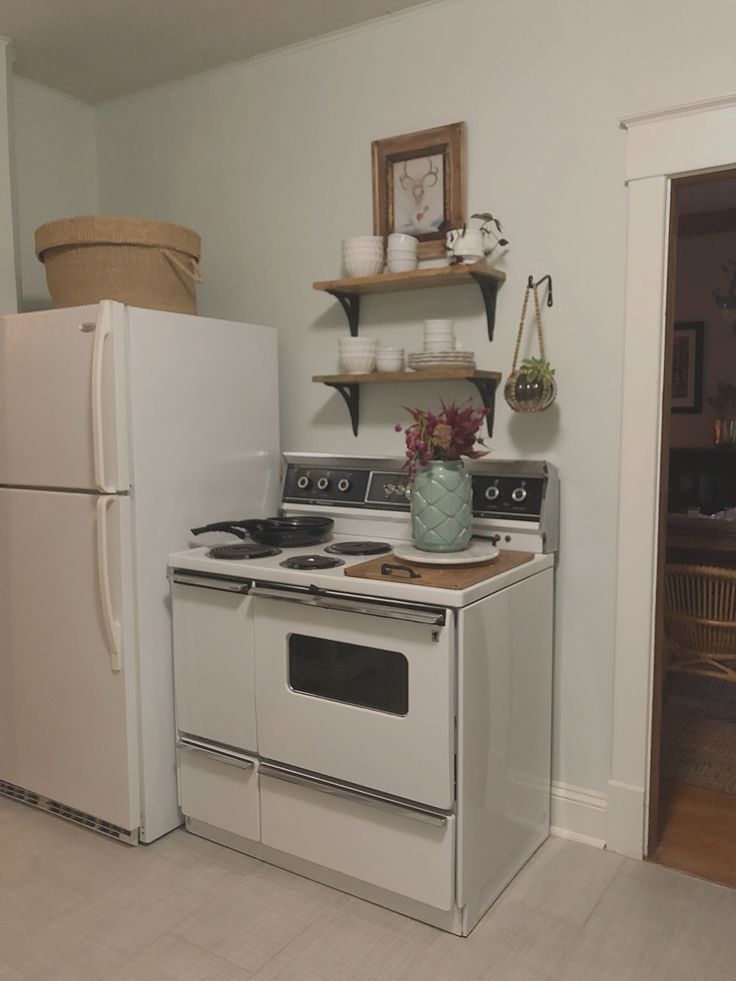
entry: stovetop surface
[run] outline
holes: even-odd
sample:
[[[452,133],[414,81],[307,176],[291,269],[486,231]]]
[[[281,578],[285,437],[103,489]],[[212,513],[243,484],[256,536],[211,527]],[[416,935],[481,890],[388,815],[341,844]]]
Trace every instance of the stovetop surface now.
[[[399,582],[372,580],[345,576],[345,570],[351,566],[365,562],[372,556],[360,555],[340,555],[344,564],[335,568],[302,570],[285,568],[282,563],[289,558],[315,554],[328,556],[324,549],[331,545],[367,540],[365,535],[349,535],[337,533],[324,543],[296,548],[282,548],[281,555],[252,560],[232,560],[211,558],[206,547],[199,547],[172,554],[169,559],[170,568],[219,576],[304,588],[311,586],[326,590],[420,604],[459,607],[467,605],[553,565],[553,556],[537,554],[533,560],[518,568],[496,575],[490,565],[488,578],[466,589],[456,590]],[[390,544],[390,539],[384,535],[383,540]],[[390,561],[391,552],[385,556]]]

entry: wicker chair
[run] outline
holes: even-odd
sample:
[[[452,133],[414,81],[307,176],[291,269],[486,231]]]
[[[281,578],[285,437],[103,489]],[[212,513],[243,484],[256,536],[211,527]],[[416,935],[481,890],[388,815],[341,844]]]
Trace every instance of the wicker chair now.
[[[677,564],[667,564],[665,574],[665,632],[668,656],[667,669],[710,676],[736,682],[736,570],[706,566]]]

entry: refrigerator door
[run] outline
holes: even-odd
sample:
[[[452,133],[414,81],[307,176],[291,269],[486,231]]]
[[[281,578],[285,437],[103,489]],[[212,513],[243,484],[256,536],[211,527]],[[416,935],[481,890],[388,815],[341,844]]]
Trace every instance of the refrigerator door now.
[[[0,779],[56,803],[111,824],[132,833],[140,824],[137,726],[131,594],[130,502],[127,497],[0,488]]]
[[[98,305],[0,317],[0,390],[3,399],[0,414],[0,485],[93,490],[109,494],[129,488],[125,402],[125,307],[106,300]]]

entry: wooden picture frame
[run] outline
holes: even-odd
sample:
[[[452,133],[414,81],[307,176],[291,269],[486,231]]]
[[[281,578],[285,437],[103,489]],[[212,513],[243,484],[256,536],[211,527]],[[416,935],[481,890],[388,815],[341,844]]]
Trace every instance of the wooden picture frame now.
[[[451,124],[372,142],[373,214],[374,235],[386,236],[393,232],[405,232],[419,239],[418,255],[420,259],[445,257],[445,232],[438,229],[440,225],[451,228],[462,227],[466,220],[465,122]]]
[[[702,412],[703,378],[703,354],[704,322],[677,322],[674,326],[672,356],[671,409],[672,413],[687,413],[696,414]]]

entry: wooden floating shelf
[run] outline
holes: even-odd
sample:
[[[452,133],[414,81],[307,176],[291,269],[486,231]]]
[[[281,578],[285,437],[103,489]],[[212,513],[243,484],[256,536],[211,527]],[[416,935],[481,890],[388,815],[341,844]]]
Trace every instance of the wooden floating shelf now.
[[[347,295],[357,296],[409,291],[430,288],[469,284],[481,278],[499,284],[505,282],[506,276],[501,270],[476,264],[470,265],[459,265],[422,269],[400,273],[388,273],[364,277],[358,277],[318,282],[313,283],[313,289],[330,293],[340,292]]]
[[[316,282],[312,288],[332,294],[341,304],[346,315],[352,336],[358,336],[361,296],[411,291],[439,287],[458,286],[476,283],[480,288],[485,307],[489,341],[493,339],[496,307],[496,296],[498,288],[506,279],[504,272],[480,263],[468,265],[462,264],[423,269],[400,273],[388,273],[371,276]]]
[[[494,380],[497,384],[502,376],[500,372],[460,369],[430,369],[419,371],[387,372],[374,372],[366,374],[317,375],[312,377],[313,382],[328,384],[369,384],[399,382],[413,382],[451,380],[468,380],[485,379]]]
[[[359,411],[360,385],[373,384],[413,382],[468,381],[477,388],[484,405],[489,411],[486,422],[489,435],[492,435],[495,406],[495,395],[498,384],[502,377],[500,372],[454,368],[443,368],[430,370],[359,374],[315,375],[311,380],[316,383],[321,383],[333,388],[340,393],[348,406],[354,435],[358,436],[359,426]]]

